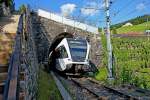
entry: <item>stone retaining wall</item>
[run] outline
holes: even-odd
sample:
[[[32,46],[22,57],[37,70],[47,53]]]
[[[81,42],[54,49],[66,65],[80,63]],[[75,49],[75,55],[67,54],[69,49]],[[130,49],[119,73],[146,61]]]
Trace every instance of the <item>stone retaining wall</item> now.
[[[24,17],[24,29],[25,29],[22,36],[22,65],[20,69],[20,72],[23,72],[24,76],[22,81],[20,81],[20,85],[21,87],[20,91],[23,91],[24,93],[24,100],[36,100],[37,97],[38,85],[37,81],[38,77],[39,67],[37,58],[36,53],[36,48],[35,46],[33,33],[32,26],[32,20],[31,18],[29,9],[27,9],[27,12],[25,16]]]

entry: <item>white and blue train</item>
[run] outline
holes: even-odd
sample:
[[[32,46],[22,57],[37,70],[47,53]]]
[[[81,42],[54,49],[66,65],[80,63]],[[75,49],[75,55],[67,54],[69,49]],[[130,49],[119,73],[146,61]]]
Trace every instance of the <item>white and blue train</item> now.
[[[69,73],[74,73],[89,72],[90,66],[91,68],[89,58],[90,49],[90,45],[89,43],[86,39],[80,38],[63,38],[61,41],[51,53],[50,51],[49,57],[52,56],[51,58],[54,59],[53,62],[54,62],[55,59],[55,67],[58,71]]]

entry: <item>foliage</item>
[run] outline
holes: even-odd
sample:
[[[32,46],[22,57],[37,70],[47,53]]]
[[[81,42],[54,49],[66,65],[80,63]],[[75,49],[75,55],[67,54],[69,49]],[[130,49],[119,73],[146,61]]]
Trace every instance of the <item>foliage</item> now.
[[[99,69],[99,73],[97,74],[95,78],[98,80],[102,81],[106,81],[107,79],[107,71],[106,67],[103,67]]]
[[[26,6],[24,4],[19,7],[19,11],[20,13],[24,13],[26,10]]]
[[[118,67],[117,68],[118,71],[115,73],[119,73],[118,74],[117,78],[121,81],[120,82],[124,84],[125,83],[135,84],[136,85],[143,88],[150,88],[149,86],[150,84],[150,80],[148,83],[147,79],[148,80],[147,78],[150,71],[150,57],[149,59],[150,53],[150,43],[149,45],[150,39],[149,41],[148,37],[133,37],[131,38],[112,38],[113,50],[114,53],[116,58],[115,57],[116,61]],[[143,73],[142,70],[149,70],[148,72],[144,72],[147,74],[140,74]],[[121,72],[118,72],[119,71]],[[144,77],[141,77],[142,76]]]
[[[5,4],[7,7],[12,5],[13,4],[13,0],[0,0],[0,4],[3,2],[5,2]]]
[[[132,71],[131,70],[127,70],[127,68],[125,67],[123,67],[121,73],[120,77],[121,81],[123,84],[128,83],[130,83],[132,79]]]
[[[38,86],[39,90],[38,91],[38,98],[37,96],[38,100],[61,100],[61,97],[58,89],[57,88],[57,87],[52,77],[49,73],[45,72],[41,69],[40,70],[39,75]]]
[[[102,61],[102,66],[105,67],[107,66],[107,57],[108,59],[107,54],[107,46],[106,48],[107,44],[106,39],[106,35],[104,34],[101,35],[102,47],[102,53],[103,51],[102,55],[103,53],[102,58],[103,58]]]
[[[114,26],[114,28],[112,28],[111,32],[112,30],[112,34],[117,34],[117,30]]]
[[[149,43],[150,41],[149,37],[124,37],[120,38],[116,37],[112,37],[114,38],[111,38],[112,42],[113,52],[115,60],[114,67],[113,65],[114,69],[115,75],[114,73],[115,80],[114,84],[132,84],[139,87],[144,88],[150,88],[150,77],[149,79],[150,72],[150,43]],[[96,79],[101,80],[105,80],[106,77],[107,79],[107,56],[106,43],[106,39],[105,35],[102,35],[102,46],[103,46],[102,50],[103,54],[102,58],[102,66],[99,70],[99,72],[101,73],[97,74]]]

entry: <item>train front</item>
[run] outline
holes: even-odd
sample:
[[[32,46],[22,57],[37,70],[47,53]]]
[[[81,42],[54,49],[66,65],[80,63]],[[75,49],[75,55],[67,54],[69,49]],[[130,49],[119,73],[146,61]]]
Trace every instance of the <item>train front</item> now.
[[[77,73],[88,72],[90,68],[88,67],[90,67],[89,62],[89,58],[90,46],[87,40],[86,39],[70,38],[66,38],[68,46],[66,46],[66,48],[68,52],[68,58],[66,59],[64,59],[64,63],[66,66],[64,67],[66,67],[65,71],[71,73]]]

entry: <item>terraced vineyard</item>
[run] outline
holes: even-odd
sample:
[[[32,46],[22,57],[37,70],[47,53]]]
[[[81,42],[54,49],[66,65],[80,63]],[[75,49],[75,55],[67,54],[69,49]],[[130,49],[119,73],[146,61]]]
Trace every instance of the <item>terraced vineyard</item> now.
[[[116,77],[115,84],[121,84],[121,83],[125,84],[127,83],[132,84],[139,87],[144,88],[150,88],[150,77],[149,79],[150,71],[150,42],[150,37],[114,37],[113,39],[112,37],[113,55],[114,56],[113,58],[114,66],[113,64],[114,70],[114,76]],[[106,54],[106,44],[104,36],[103,37],[103,50],[105,58],[104,56],[103,60],[103,67],[101,67],[105,70],[100,70],[100,74],[101,73],[106,73],[107,70],[105,69],[105,67],[107,65]],[[102,77],[102,75],[101,76],[96,76],[96,78],[101,79]],[[105,77],[106,74],[102,74],[105,75],[103,77]]]

